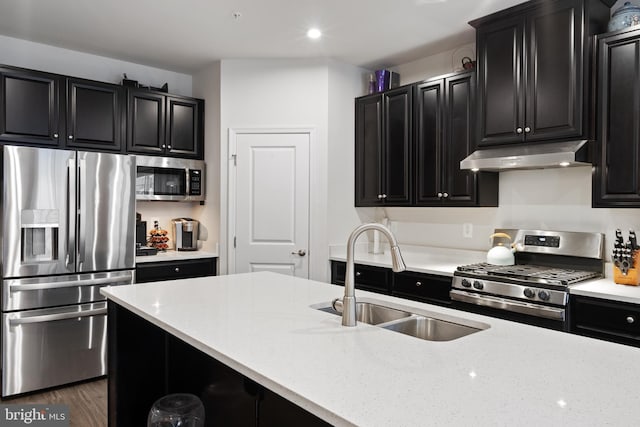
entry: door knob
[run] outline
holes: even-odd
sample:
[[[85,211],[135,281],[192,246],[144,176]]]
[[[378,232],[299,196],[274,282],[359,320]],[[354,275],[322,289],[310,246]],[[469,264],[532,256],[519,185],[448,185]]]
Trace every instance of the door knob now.
[[[302,257],[306,255],[306,251],[303,249],[301,249],[296,252],[291,252],[292,255],[298,255]]]

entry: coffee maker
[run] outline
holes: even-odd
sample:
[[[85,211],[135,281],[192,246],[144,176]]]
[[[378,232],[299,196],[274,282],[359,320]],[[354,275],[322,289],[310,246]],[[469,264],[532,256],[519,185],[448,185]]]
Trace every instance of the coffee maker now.
[[[172,225],[174,249],[178,251],[193,251],[197,250],[197,242],[199,234],[199,222],[191,218],[176,218],[171,221]]]

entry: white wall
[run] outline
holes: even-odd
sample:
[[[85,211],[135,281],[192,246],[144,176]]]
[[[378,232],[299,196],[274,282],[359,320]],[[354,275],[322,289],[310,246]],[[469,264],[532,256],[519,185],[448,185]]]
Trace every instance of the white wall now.
[[[475,43],[470,43],[455,49],[446,51],[424,58],[391,68],[390,69],[400,74],[400,85],[408,84],[424,80],[429,78],[462,70],[462,57],[469,57],[473,60],[476,60],[475,47]]]
[[[220,93],[220,75],[221,63],[218,61],[204,68],[193,76],[193,92],[194,96],[205,100],[205,128],[204,132],[205,144],[206,179],[205,181],[206,201],[205,205],[195,205],[193,216],[201,222],[200,237],[204,240],[200,242],[203,249],[209,251],[217,251],[220,237],[220,202],[221,198],[220,185],[220,152],[221,142],[220,119],[220,106],[221,102]]]
[[[221,64],[221,127],[220,162],[221,200],[220,261],[221,271],[225,273],[228,256],[226,245],[227,238],[228,206],[226,195],[228,172],[228,129],[273,128],[310,128],[314,130],[310,155],[311,186],[310,191],[311,214],[310,247],[310,277],[317,280],[328,280],[328,246],[330,237],[328,233],[337,218],[344,216],[347,223],[358,224],[352,198],[345,195],[353,189],[344,182],[353,182],[353,160],[342,159],[353,151],[353,98],[363,93],[364,72],[349,66],[326,60],[223,60]],[[333,196],[350,199],[344,202],[334,203]]]
[[[354,172],[355,156],[354,144],[355,136],[355,113],[354,98],[367,93],[367,80],[369,71],[334,61],[329,64],[329,115],[328,160],[329,172],[328,177],[327,232],[329,244],[345,244],[351,231],[363,221],[363,213],[372,214],[373,210],[359,209],[354,208],[355,192]]]
[[[125,72],[129,79],[138,80],[140,84],[160,87],[166,82],[171,93],[187,96],[192,96],[192,77],[189,75],[110,58],[56,47],[48,45],[0,35],[0,63],[15,66],[111,83],[120,83]]]

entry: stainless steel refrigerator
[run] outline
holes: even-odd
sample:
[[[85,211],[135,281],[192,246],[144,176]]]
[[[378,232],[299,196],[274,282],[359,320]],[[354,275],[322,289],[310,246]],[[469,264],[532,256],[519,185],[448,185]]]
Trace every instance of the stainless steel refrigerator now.
[[[11,146],[4,146],[2,150],[2,272],[1,304],[2,308],[2,397],[106,375],[106,302],[99,292],[99,287],[134,283],[135,263],[135,160],[133,156],[99,153]]]

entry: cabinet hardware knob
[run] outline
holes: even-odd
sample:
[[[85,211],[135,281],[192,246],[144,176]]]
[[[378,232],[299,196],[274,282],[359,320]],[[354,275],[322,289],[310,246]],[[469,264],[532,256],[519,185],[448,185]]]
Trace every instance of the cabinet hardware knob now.
[[[361,276],[361,272],[356,271],[355,274],[356,278],[357,277]]]
[[[443,192],[443,197],[445,198],[449,197],[449,195],[446,191],[444,194]]]
[[[54,133],[53,135],[54,136],[52,137],[57,139],[59,136],[59,134],[58,133]]]
[[[414,284],[418,287],[422,286],[422,283],[419,281],[418,281]]]
[[[163,143],[162,148],[166,148],[166,145],[164,144]]]
[[[378,194],[377,198],[380,199],[382,199],[382,195],[380,194]]]
[[[179,267],[177,267],[173,270],[177,273],[180,271]]]
[[[443,193],[439,192],[438,191],[437,195],[439,198],[443,197]]]
[[[167,148],[170,149],[173,147],[170,145],[169,144]]]
[[[518,134],[521,134],[523,131],[524,130],[520,127],[519,126],[516,130],[517,135]]]
[[[632,316],[628,316],[626,319],[627,323],[631,324],[635,322],[635,318]]]
[[[385,199],[387,198],[387,195],[386,194],[382,194],[382,198]]]
[[[304,257],[306,255],[306,251],[304,249],[300,249],[300,250],[292,252],[290,253],[293,255],[298,255],[302,257]]]
[[[531,130],[531,128],[527,126],[528,127],[525,127],[524,131],[526,132],[524,133],[529,133]]]
[[[70,140],[72,140],[74,138],[73,135],[69,135],[68,138]]]

